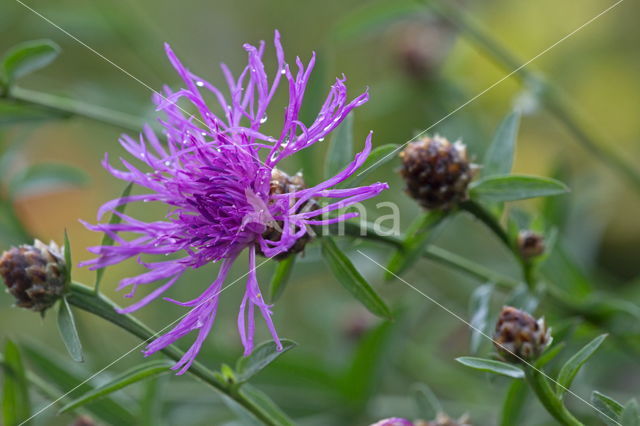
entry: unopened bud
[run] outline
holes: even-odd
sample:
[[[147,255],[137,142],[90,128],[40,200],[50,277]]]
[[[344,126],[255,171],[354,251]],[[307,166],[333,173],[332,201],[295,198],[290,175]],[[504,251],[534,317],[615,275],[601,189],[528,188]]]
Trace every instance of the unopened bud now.
[[[523,230],[519,233],[517,241],[518,249],[521,255],[525,259],[530,259],[539,256],[544,253],[545,249],[545,244],[543,236],[539,234],[529,230]]]
[[[476,166],[467,161],[466,146],[460,142],[450,143],[445,137],[436,136],[432,138],[426,137],[411,143],[400,153],[402,164],[401,174],[406,182],[406,192],[426,209],[437,209],[448,210],[468,198],[467,188],[473,177]]]
[[[515,362],[519,362],[533,360],[539,357],[549,343],[551,339],[550,329],[546,327],[543,317],[537,320],[527,312],[506,305],[502,310],[496,325],[494,337],[494,343],[499,353],[507,360]]]
[[[59,247],[52,241],[48,246],[36,239],[33,245],[22,245],[18,247],[14,247],[4,252],[0,258],[0,275],[8,288],[8,292],[14,296],[17,306],[39,312],[43,312],[50,307],[63,295],[65,288],[66,267],[63,254]]]

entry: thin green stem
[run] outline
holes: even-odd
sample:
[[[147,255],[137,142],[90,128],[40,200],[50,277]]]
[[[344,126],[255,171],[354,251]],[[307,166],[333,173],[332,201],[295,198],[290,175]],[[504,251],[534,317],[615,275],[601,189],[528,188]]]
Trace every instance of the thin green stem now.
[[[537,369],[525,366],[526,379],[536,395],[538,399],[548,412],[558,421],[563,425],[568,426],[584,426],[581,422],[572,415],[561,400],[557,396],[542,373]]]
[[[524,84],[534,87],[540,95],[541,100],[546,109],[558,118],[581,144],[585,148],[613,170],[628,179],[632,183],[636,190],[640,191],[640,171],[635,165],[612,148],[613,144],[608,144],[594,136],[594,131],[584,120],[580,118],[573,103],[560,89],[528,69],[524,63],[462,12],[459,7],[450,5],[445,0],[429,0],[428,4],[433,11],[452,23],[472,42],[487,53],[496,64],[510,73]]]
[[[39,107],[66,116],[71,115],[83,117],[130,131],[139,132],[142,126],[142,120],[128,114],[75,100],[61,97],[54,95],[17,87],[13,87],[5,97],[8,100],[21,104]]]
[[[155,332],[131,315],[119,314],[116,310],[117,306],[111,301],[103,296],[95,294],[93,289],[78,283],[71,283],[68,302],[81,309],[103,318],[124,330],[146,342],[151,340],[157,336]],[[225,396],[231,398],[259,420],[267,425],[278,426],[276,422],[262,409],[242,394],[236,385],[226,383],[218,379],[213,372],[200,363],[195,361],[188,370],[189,373]],[[175,361],[180,360],[185,352],[174,345],[169,345],[160,351]]]

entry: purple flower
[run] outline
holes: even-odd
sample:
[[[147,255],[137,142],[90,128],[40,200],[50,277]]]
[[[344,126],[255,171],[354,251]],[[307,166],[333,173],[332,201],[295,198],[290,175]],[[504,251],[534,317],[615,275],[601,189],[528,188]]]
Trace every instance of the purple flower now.
[[[99,257],[83,263],[93,269],[106,267],[133,257],[148,270],[143,274],[123,279],[117,289],[130,289],[125,297],[133,297],[138,287],[162,281],[161,285],[120,313],[128,313],[143,307],[169,289],[186,270],[198,268],[210,262],[223,261],[218,276],[200,296],[188,302],[165,299],[191,309],[172,330],[150,343],[143,353],[148,356],[193,331],[199,332],[195,342],[174,368],[183,374],[194,360],[213,324],[224,282],[233,262],[247,248],[250,268],[238,318],[239,334],[247,356],[252,351],[255,330],[254,311],[259,310],[277,346],[281,347],[271,316],[271,306],[264,301],[256,277],[256,252],[270,258],[285,255],[301,240],[309,238],[310,226],[330,224],[356,216],[354,212],[330,217],[329,213],[377,195],[389,186],[383,183],[348,189],[331,189],[354,173],[365,161],[371,149],[371,133],[366,139],[364,148],[345,169],[327,180],[310,187],[295,186],[295,190],[274,190],[274,176],[287,176],[275,168],[282,160],[323,139],[338,126],[351,111],[369,100],[366,92],[348,102],[344,77],[336,79],[316,119],[311,123],[303,123],[298,119],[304,92],[315,61],[315,54],[306,67],[297,57],[295,71],[286,63],[278,31],[274,39],[277,67],[270,83],[263,63],[264,41],[257,47],[247,44],[248,64],[236,80],[225,64],[221,66],[229,88],[228,93],[224,93],[188,70],[178,59],[169,46],[165,46],[170,61],[182,79],[185,87],[175,92],[165,86],[164,95],[156,94],[153,101],[165,117],[158,120],[163,128],[165,143],[146,125],[138,141],[125,135],[120,138],[121,145],[138,161],[143,163],[142,169],[122,158],[123,171],[112,167],[106,155],[103,165],[116,178],[145,187],[146,193],[108,201],[99,209],[98,220],[111,211],[123,220],[118,224],[85,224],[89,229],[105,233],[114,239],[115,245],[88,248]],[[289,102],[284,111],[282,129],[277,137],[265,134],[260,130],[267,118],[267,109],[282,79],[289,91]],[[156,221],[144,222],[115,210],[122,204],[141,201],[161,202],[169,206],[166,216]],[[175,260],[159,261],[144,261],[142,255],[179,254]],[[190,115],[176,104],[180,100],[187,100],[198,113]],[[125,240],[119,232],[134,233],[133,239]],[[205,100],[205,96],[213,101],[211,106]]]
[[[414,423],[406,419],[402,418],[395,417],[393,418],[389,418],[381,420],[369,426],[414,426]]]

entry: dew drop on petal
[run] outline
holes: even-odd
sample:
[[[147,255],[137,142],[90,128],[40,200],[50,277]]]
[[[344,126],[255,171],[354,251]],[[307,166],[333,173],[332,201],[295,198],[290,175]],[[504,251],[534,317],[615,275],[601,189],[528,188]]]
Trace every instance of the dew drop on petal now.
[[[204,82],[200,81],[197,81],[196,84],[198,87],[202,87],[204,86]]]
[[[267,122],[268,117],[266,116],[268,115],[264,115],[260,120],[260,124],[265,124],[263,123]]]
[[[323,138],[318,139],[319,142],[323,142],[325,140],[324,136]]]

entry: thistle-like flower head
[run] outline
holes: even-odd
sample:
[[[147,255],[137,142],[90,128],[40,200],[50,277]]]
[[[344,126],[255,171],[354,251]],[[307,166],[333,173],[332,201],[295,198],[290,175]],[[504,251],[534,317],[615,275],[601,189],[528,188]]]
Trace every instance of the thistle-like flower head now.
[[[220,274],[198,298],[185,302],[171,301],[192,309],[173,329],[148,345],[144,354],[152,354],[193,331],[198,332],[195,342],[174,368],[183,373],[189,368],[213,324],[223,283],[234,261],[247,248],[250,268],[238,319],[239,334],[247,355],[254,346],[254,309],[259,309],[277,345],[279,341],[271,316],[271,307],[263,299],[256,276],[256,252],[272,259],[300,249],[300,240],[309,238],[310,226],[331,224],[357,215],[352,213],[327,217],[329,213],[374,196],[388,187],[383,183],[348,189],[331,189],[350,176],[363,164],[371,149],[371,133],[366,139],[364,149],[338,174],[320,183],[304,186],[290,177],[286,179],[276,167],[286,158],[322,140],[338,126],[352,110],[369,100],[366,92],[349,101],[344,77],[335,80],[319,113],[312,123],[304,123],[298,118],[305,89],[315,62],[315,55],[306,65],[297,57],[293,68],[286,63],[278,32],[274,39],[277,66],[270,80],[262,60],[265,49],[264,41],[257,47],[245,44],[249,62],[236,79],[226,65],[221,66],[229,88],[225,93],[187,69],[167,44],[166,49],[170,61],[183,81],[184,87],[176,92],[165,87],[163,95],[155,94],[154,103],[165,116],[158,120],[163,129],[162,141],[148,125],[137,140],[124,135],[119,142],[141,166],[122,158],[123,170],[115,169],[105,157],[104,166],[115,178],[134,183],[145,189],[145,193],[113,200],[100,207],[98,220],[111,211],[123,218],[120,224],[85,225],[90,229],[108,234],[117,244],[89,248],[98,257],[84,263],[94,269],[106,267],[134,257],[149,271],[121,280],[118,289],[129,289],[127,296],[132,297],[138,288],[162,281],[161,285],[121,312],[131,312],[147,304],[170,288],[187,270],[197,268],[211,262],[221,262]],[[289,100],[282,117],[282,127],[277,135],[266,134],[262,128],[267,119],[267,110],[281,81],[288,88]],[[116,211],[121,204],[141,201],[164,203],[168,209],[166,216],[149,223]],[[187,100],[196,111],[194,115],[187,114],[176,103]],[[167,261],[144,260],[145,255],[175,255]],[[127,241],[119,232],[133,233],[135,237]],[[270,111],[271,120],[278,116],[277,111]]]

